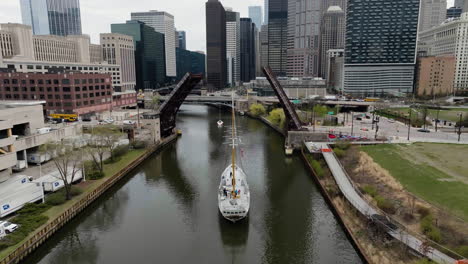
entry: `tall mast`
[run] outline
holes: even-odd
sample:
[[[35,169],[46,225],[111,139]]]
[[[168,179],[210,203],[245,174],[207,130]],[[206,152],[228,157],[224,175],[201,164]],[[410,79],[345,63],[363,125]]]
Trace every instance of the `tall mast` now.
[[[234,193],[236,188],[235,184],[236,184],[235,174],[236,162],[236,150],[235,146],[236,130],[235,113],[234,102],[234,91],[233,89],[232,96],[232,177],[233,175],[232,182],[233,187],[232,192]]]

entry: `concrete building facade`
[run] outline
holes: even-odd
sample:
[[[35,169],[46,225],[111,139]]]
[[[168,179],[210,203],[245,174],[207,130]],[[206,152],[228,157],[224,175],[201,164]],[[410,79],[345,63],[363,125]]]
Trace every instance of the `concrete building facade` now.
[[[433,98],[440,96],[447,96],[452,94],[455,72],[456,60],[454,56],[441,56],[437,57],[433,56],[434,57],[426,57],[418,58],[416,81],[416,95],[420,97]]]
[[[323,15],[321,27],[321,61],[321,76],[326,79],[328,75],[328,64],[327,55],[329,50],[344,49],[345,41],[345,14],[343,10],[338,6],[330,6],[326,12]]]
[[[109,64],[114,65],[120,65],[121,87],[119,92],[131,91],[135,91],[136,81],[135,54],[135,48],[133,40],[133,37],[126,35],[114,33],[105,33],[100,35],[103,59]]]
[[[465,40],[468,35],[468,13],[463,13],[461,17],[450,21],[448,21],[437,27],[421,32],[420,31],[419,38],[418,53],[427,56],[454,56],[456,60],[453,88],[453,93],[460,93],[468,91],[468,53],[466,52],[468,49],[468,42]]]
[[[176,77],[177,73],[176,67],[176,63],[175,44],[173,40],[175,39],[175,31],[174,16],[166,12],[162,11],[151,10],[147,12],[131,12],[131,19],[140,21],[153,28],[157,32],[164,34],[165,40],[165,50],[166,72],[167,77]]]
[[[207,82],[209,90],[216,90],[225,89],[227,82],[227,65],[226,46],[227,48],[226,39],[226,12],[222,4],[217,0],[208,0],[205,5],[206,11],[206,36],[207,52],[206,56],[207,72]]]
[[[240,15],[238,12],[234,12],[230,10],[226,10],[226,45],[227,67],[228,65],[227,74],[227,83],[232,86],[235,86],[240,80],[240,71],[241,63],[240,65],[241,54],[240,50],[241,46],[240,41],[241,36]]]
[[[327,87],[336,91],[343,91],[344,65],[344,49],[331,49],[327,51],[326,63],[327,71],[326,70],[327,75],[325,76],[327,83]]]
[[[320,34],[321,12],[321,0],[309,0],[297,1],[293,0],[288,2],[288,15],[287,68],[287,75],[292,77],[311,76],[318,77],[320,74]]]
[[[278,80],[285,91],[289,98],[309,98],[317,95],[322,97],[326,95],[326,81],[320,78],[305,77],[301,78],[285,78],[283,77]],[[255,92],[260,96],[276,96],[270,85],[267,79],[263,77],[259,77],[247,84],[246,83],[246,87],[251,89]]]
[[[62,36],[75,35],[81,35],[82,33],[80,6],[79,0],[20,0],[20,4],[23,24],[31,26],[34,34],[37,35],[58,35]]]
[[[371,95],[375,96],[390,94],[397,96],[403,96],[413,92],[414,76],[416,57],[416,47],[420,0],[397,0],[393,1],[379,0],[349,0],[347,4],[344,79],[344,89],[346,93],[363,96]]]
[[[424,31],[436,26],[440,25],[441,23],[445,21],[447,14],[447,0],[421,0],[421,9],[419,27],[419,31]]]

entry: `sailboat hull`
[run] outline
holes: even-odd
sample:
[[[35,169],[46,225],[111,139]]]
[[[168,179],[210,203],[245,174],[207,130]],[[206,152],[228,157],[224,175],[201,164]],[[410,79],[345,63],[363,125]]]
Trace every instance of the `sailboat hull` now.
[[[232,178],[232,165],[229,165],[224,171],[221,176],[221,180],[218,193],[218,204],[219,210],[222,216],[226,219],[232,222],[236,222],[241,220],[247,217],[249,212],[250,206],[250,194],[248,185],[246,179],[246,175],[240,167],[236,167],[235,175],[236,187],[233,191]]]

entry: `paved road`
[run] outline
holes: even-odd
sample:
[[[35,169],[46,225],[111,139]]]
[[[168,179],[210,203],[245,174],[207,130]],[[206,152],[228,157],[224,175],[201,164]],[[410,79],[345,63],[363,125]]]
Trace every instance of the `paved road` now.
[[[362,121],[354,120],[353,130],[351,121],[346,122],[344,127],[330,127],[316,126],[314,130],[326,132],[332,131],[336,133],[342,133],[350,136],[352,130],[355,137],[356,136],[366,137],[373,140],[375,136],[375,125],[373,130],[371,119],[363,119]],[[396,121],[391,122],[386,117],[380,117],[378,137],[383,137],[390,138],[394,141],[400,143],[407,142],[408,132],[408,127],[403,123]],[[442,131],[435,132],[433,128],[428,129],[432,132],[428,133],[418,132],[418,128],[411,128],[410,133],[410,142],[424,142],[447,143],[458,143],[458,135],[453,132],[440,132]],[[465,133],[461,135],[460,144],[468,144],[468,134]],[[339,119],[340,123],[343,119],[345,114],[340,114]],[[310,131],[314,127],[308,127]],[[351,118],[350,113],[347,117]]]
[[[341,191],[351,204],[364,215],[370,218],[370,216],[380,213],[362,198],[356,190],[343,167],[333,152],[322,151],[323,156],[335,179]],[[454,259],[435,249],[431,248],[427,254],[423,253],[421,249],[422,241],[405,231],[398,228],[396,231],[388,230],[388,234],[420,253],[425,255],[432,260],[438,263],[447,264],[455,264],[455,259]],[[306,143],[309,150],[326,149],[331,149],[326,143]]]

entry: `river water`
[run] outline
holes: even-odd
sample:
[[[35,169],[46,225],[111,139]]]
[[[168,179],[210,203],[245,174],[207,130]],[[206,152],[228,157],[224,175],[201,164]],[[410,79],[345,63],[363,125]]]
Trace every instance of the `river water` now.
[[[71,222],[31,255],[24,263],[63,264],[102,263],[108,264],[125,263],[336,263],[362,263],[343,231],[298,157],[285,158],[282,138],[274,131],[258,121],[245,117],[238,117],[238,125],[242,139],[241,163],[247,175],[251,193],[251,207],[249,217],[243,221],[233,224],[221,218],[217,206],[217,188],[219,184],[219,176],[230,160],[230,152],[225,142],[225,130],[217,127],[216,123],[220,114],[227,125],[230,121],[230,115],[206,106],[184,105],[178,116],[178,126],[183,132],[183,136],[160,152],[151,157],[119,184]]]

